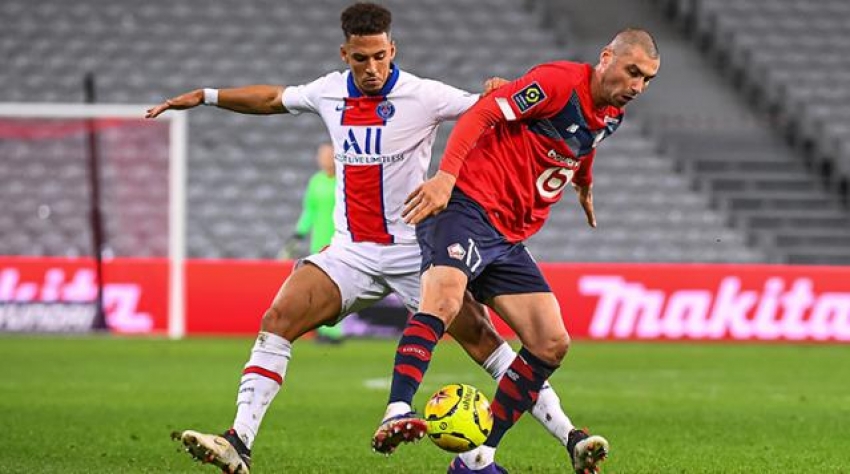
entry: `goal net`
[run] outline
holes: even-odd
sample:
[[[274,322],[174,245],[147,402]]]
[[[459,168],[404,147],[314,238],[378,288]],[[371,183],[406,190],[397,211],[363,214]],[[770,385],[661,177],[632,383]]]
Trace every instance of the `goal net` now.
[[[144,287],[149,262],[158,262],[163,278],[156,278],[167,319],[164,330],[175,339],[184,334],[184,285],[187,127],[184,113],[169,113],[155,120],[144,120],[145,105],[107,105],[0,103],[0,198],[4,208],[0,222],[0,331],[44,331],[81,332],[103,324],[113,332],[150,332],[155,329],[149,309],[133,307],[139,300],[138,290],[121,281],[120,275],[130,273]]]

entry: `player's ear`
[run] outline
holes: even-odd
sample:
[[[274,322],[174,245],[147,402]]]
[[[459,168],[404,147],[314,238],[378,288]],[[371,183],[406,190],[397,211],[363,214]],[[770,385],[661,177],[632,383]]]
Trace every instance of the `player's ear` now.
[[[613,49],[610,45],[603,48],[600,54],[599,62],[601,67],[605,69],[609,66],[613,59],[614,51],[613,53]]]
[[[343,62],[348,63],[348,53],[345,44],[341,44],[343,45],[340,45],[340,58],[341,58]]]
[[[397,50],[396,49],[396,44],[394,40],[392,40],[391,43],[389,57],[391,61],[395,58]]]

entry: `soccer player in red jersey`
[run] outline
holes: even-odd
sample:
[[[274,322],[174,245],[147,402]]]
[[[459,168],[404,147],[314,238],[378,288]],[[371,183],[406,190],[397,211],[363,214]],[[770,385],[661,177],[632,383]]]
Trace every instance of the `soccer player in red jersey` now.
[[[484,445],[453,459],[448,472],[504,473],[494,461],[495,451],[505,432],[533,405],[545,380],[558,368],[570,344],[557,301],[537,265],[522,242],[539,230],[568,184],[574,185],[590,226],[596,226],[591,189],[595,147],[622,123],[624,106],[643,92],[660,67],[657,45],[649,33],[639,28],[620,31],[601,53],[597,66],[564,61],[542,64],[476,103],[459,121],[450,138],[438,173],[410,194],[403,215],[407,221],[415,224],[422,253],[421,305],[419,312],[411,318],[398,346],[386,419],[399,421],[381,424],[384,430],[404,430],[411,422],[396,416],[407,412],[428,365],[435,345],[460,310],[467,287],[479,301],[485,302],[499,313],[518,335],[524,345],[499,383],[492,405],[495,424]],[[575,429],[570,432],[568,448],[576,473],[597,472],[597,465],[608,454],[607,440]]]

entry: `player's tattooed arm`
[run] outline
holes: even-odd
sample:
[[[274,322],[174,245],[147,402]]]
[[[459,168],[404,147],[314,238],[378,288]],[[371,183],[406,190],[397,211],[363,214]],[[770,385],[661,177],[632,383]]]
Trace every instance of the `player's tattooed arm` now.
[[[167,110],[181,110],[190,109],[205,103],[240,113],[251,114],[271,114],[286,113],[287,111],[282,102],[283,86],[265,85],[253,85],[235,88],[221,89],[216,91],[216,101],[213,105],[205,101],[205,90],[197,89],[169,99],[149,109],[146,114],[145,118],[154,118]]]

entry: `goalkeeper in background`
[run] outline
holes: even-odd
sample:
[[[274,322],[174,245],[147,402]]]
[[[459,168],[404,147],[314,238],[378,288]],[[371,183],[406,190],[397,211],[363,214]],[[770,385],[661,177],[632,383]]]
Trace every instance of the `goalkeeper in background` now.
[[[324,143],[317,148],[316,160],[319,170],[311,177],[306,188],[301,213],[296,225],[295,233],[288,239],[280,254],[281,259],[291,259],[316,254],[329,245],[334,234],[335,229],[333,216],[335,200],[335,177],[334,154],[332,144]],[[317,330],[317,341],[325,343],[340,343],[343,338],[341,321],[333,326],[320,326]],[[305,240],[309,235],[309,252],[305,253],[299,244]]]

